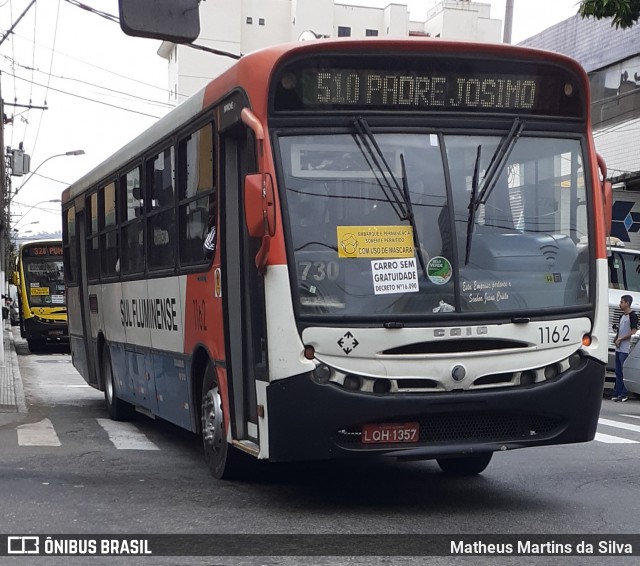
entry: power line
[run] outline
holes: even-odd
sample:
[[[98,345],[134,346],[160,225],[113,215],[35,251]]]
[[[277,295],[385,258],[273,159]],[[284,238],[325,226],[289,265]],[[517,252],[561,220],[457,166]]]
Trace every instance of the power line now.
[[[127,92],[114,89],[72,77],[67,77],[46,72],[23,65],[15,61],[12,61],[13,65],[20,67],[26,70],[31,70],[45,75],[50,78],[53,77],[65,81],[72,81],[81,84],[97,88],[109,92],[117,94],[124,95],[130,99],[135,99],[152,104],[165,107],[171,108],[175,107],[170,103],[151,99],[131,94]],[[7,56],[3,56],[8,60],[10,60]],[[46,88],[50,88],[48,84]]]
[[[59,89],[53,87],[49,87],[50,90],[64,94],[70,96],[95,103],[125,111],[157,119],[161,118],[158,116],[139,111],[134,110],[105,102],[72,93]],[[29,80],[7,72],[8,75],[20,80],[29,82],[27,81]],[[45,86],[38,83],[33,82],[36,86]]]
[[[53,60],[55,52],[55,46],[57,37],[59,16],[60,8],[60,0],[58,0],[58,5],[56,13],[56,19],[54,27],[53,47],[51,51],[51,56],[49,64],[49,68],[51,72],[53,65]],[[37,145],[38,140],[41,127],[43,122],[42,117],[40,117],[34,140],[32,151],[35,152]],[[46,106],[48,104],[46,102],[50,84],[51,78],[49,74],[45,91],[44,105]],[[34,31],[33,51],[35,59],[35,38],[36,36]],[[26,129],[24,134],[26,138]],[[35,60],[34,61],[34,68],[35,66]]]
[[[162,92],[168,96],[169,92],[166,88],[156,85],[150,84],[114,71],[94,64],[61,51],[56,51],[57,54],[63,56],[87,66],[124,79],[144,86],[162,91]],[[53,51],[51,47],[45,45],[34,41],[34,44],[45,49]],[[19,34],[13,34],[17,37],[27,40],[29,39]]]

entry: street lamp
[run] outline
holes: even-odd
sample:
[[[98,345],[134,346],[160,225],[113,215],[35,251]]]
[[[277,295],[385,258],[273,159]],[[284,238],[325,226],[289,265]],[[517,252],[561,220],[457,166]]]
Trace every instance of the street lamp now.
[[[17,241],[24,238],[25,235],[33,233],[33,230],[20,231],[22,229],[13,228],[12,232],[13,242],[17,247]],[[23,228],[35,224],[39,224],[39,221],[35,221],[27,224],[21,228]]]
[[[51,155],[41,162],[25,181],[19,186],[9,200],[10,202],[25,185],[37,172],[46,162],[54,158],[64,156],[71,156],[84,155],[85,151],[81,149],[77,150],[74,150],[63,153]]]
[[[35,225],[40,223],[40,221],[35,221],[28,223],[23,226],[20,228],[14,227],[12,231],[16,233],[13,235],[17,236],[19,231],[22,229],[23,229],[28,226]]]
[[[50,203],[61,203],[61,199],[49,199],[51,200],[46,200],[40,201],[29,207],[28,208],[25,213],[21,215],[21,218],[15,223],[15,227],[16,226],[22,222],[27,214],[37,206],[41,204]]]

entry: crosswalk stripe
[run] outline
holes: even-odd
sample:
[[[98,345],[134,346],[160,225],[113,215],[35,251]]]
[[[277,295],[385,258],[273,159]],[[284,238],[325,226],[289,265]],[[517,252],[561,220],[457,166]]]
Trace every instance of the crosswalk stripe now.
[[[113,421],[109,419],[102,419],[100,418],[96,420],[107,433],[110,440],[117,449],[130,450],[159,450],[159,448],[152,442],[131,423]]]
[[[619,428],[636,432],[640,432],[640,426],[621,422],[611,420],[602,418],[597,421],[601,424],[608,426]]]
[[[638,443],[637,441],[624,438],[625,437],[618,437],[596,432],[595,439],[597,441],[605,443]]]
[[[640,419],[640,415],[624,414],[619,415],[625,417],[626,417],[634,419]]]
[[[21,446],[62,446],[50,420],[45,419],[39,422],[21,425],[17,427],[18,444]]]

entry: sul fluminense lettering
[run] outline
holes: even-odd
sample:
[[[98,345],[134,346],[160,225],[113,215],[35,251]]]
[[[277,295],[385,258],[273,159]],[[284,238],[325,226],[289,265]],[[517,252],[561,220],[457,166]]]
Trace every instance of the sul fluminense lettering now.
[[[176,299],[172,297],[168,298],[150,298],[128,299],[120,299],[121,322],[123,327],[128,327],[147,328],[160,330],[177,331],[178,316],[176,310]]]

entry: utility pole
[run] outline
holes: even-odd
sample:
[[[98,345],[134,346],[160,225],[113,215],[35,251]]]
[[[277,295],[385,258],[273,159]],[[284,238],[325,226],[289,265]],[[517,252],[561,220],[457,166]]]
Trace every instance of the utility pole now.
[[[505,11],[504,28],[503,39],[503,43],[509,44],[511,43],[512,33],[513,16],[514,8],[514,0],[506,0]]]
[[[4,124],[5,126],[4,102],[2,98],[1,87],[1,79],[0,82],[0,196],[1,200],[0,223],[0,282],[2,286],[2,295],[7,291],[5,275],[6,271],[6,241],[8,237],[9,230],[6,206],[8,200],[7,179],[5,161]]]
[[[0,78],[0,210],[0,283],[2,290],[2,295],[8,292],[8,288],[6,276],[7,264],[7,250],[9,249],[10,237],[9,215],[7,209],[9,193],[8,188],[8,181],[5,160],[5,150],[4,129],[5,123],[4,102],[2,98],[1,85],[1,75]],[[32,0],[14,23],[0,39],[0,45],[6,40],[13,31],[17,25],[34,4],[36,0]],[[4,325],[4,321],[0,325],[0,341],[4,341],[3,331]],[[0,362],[4,363],[4,348],[0,348]]]

